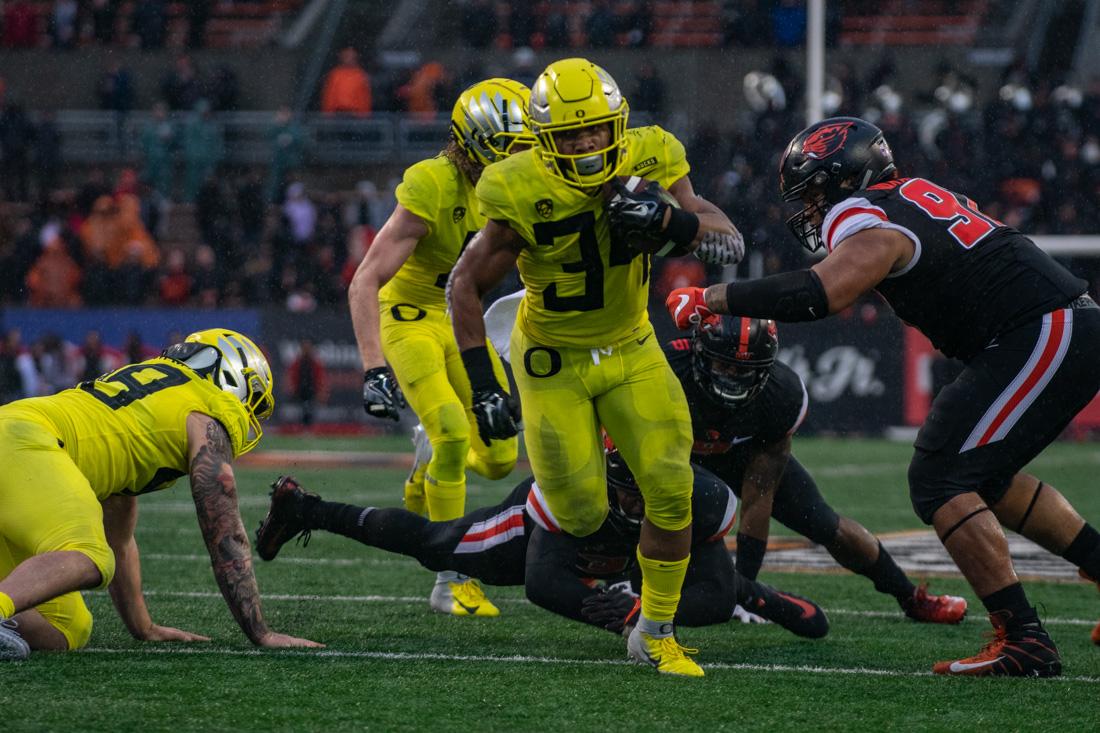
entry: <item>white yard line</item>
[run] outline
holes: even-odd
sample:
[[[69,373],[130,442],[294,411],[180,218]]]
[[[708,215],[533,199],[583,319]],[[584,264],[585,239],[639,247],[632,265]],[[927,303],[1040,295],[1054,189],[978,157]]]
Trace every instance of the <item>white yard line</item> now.
[[[504,656],[393,652],[369,652],[326,650],[316,651],[231,649],[222,647],[176,647],[172,648],[138,648],[134,649],[86,648],[77,654],[117,654],[212,655],[258,657],[328,658],[376,659],[386,661],[438,661],[579,666],[622,666],[635,664],[629,660],[611,659],[577,659],[515,655]],[[931,672],[890,670],[858,667],[853,668],[800,665],[740,664],[715,662],[703,664],[704,669],[782,673],[848,675],[887,677],[932,677]],[[1100,678],[1081,676],[1052,677],[1053,681],[1099,684]]]
[[[284,601],[309,602],[365,603],[424,603],[426,596],[352,595],[324,595],[263,593],[263,599]],[[875,618],[903,618],[901,611],[880,611],[826,608],[826,613],[830,615]],[[146,596],[222,599],[221,593],[213,592],[198,592],[146,590]],[[1093,626],[1097,623],[1096,619],[1053,618],[1042,619],[1046,625]],[[525,598],[496,598],[493,603],[524,605],[530,604]],[[969,617],[965,621],[973,623],[985,623],[985,618]]]

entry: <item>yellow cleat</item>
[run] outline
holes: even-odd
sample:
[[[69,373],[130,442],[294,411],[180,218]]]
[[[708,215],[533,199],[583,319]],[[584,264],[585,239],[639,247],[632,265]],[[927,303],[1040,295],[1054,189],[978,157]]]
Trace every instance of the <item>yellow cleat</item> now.
[[[704,670],[687,655],[697,654],[699,650],[682,647],[673,635],[657,638],[644,633],[635,627],[628,638],[627,647],[629,656],[637,662],[655,667],[660,673],[690,677],[704,677]]]
[[[497,617],[500,611],[486,596],[477,580],[460,575],[456,581],[437,581],[433,589],[430,599],[431,608],[438,612],[458,616]]]

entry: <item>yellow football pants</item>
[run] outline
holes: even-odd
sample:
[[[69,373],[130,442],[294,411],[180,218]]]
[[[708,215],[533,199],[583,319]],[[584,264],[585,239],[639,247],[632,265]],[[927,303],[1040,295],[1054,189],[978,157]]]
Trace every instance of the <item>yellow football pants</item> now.
[[[606,472],[600,426],[606,429],[633,472],[645,499],[647,518],[657,527],[674,532],[690,525],[693,475],[689,463],[692,440],[690,416],[683,391],[648,324],[645,328],[621,344],[601,349],[589,349],[543,346],[530,339],[518,326],[512,331],[511,360],[521,399],[527,451],[537,483],[562,530],[577,536],[585,536],[598,530],[608,512]]]
[[[114,573],[114,555],[105,538],[101,505],[88,482],[48,428],[30,420],[0,418],[0,523],[0,578],[5,577],[19,564],[30,557],[52,551],[78,551],[90,558],[103,577],[101,587],[109,585]],[[73,649],[86,645],[91,632],[92,618],[79,592],[73,591],[35,607],[48,621],[64,635]]]
[[[410,405],[422,423],[434,451],[427,470],[430,518],[434,521],[448,521],[464,514],[465,469],[469,468],[481,475],[494,480],[506,476],[513,468],[517,458],[518,444],[515,438],[486,445],[478,436],[476,422],[471,409],[471,388],[454,337],[450,321],[445,312],[425,309],[410,305],[382,302],[381,333],[384,353]],[[437,516],[438,512],[432,511],[432,492],[438,487],[461,492],[462,502],[451,502],[450,516]],[[506,388],[508,383],[501,363],[490,345],[490,354],[498,381]]]

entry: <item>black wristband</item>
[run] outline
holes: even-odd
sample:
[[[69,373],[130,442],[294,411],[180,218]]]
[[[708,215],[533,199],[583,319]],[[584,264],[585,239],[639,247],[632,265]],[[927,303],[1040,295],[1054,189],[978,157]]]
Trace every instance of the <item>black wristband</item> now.
[[[478,346],[461,351],[461,357],[473,390],[487,390],[500,387],[494,373],[490,356],[487,346]]]
[[[389,369],[388,366],[383,365],[383,366],[374,367],[365,371],[364,374],[364,382],[366,382],[370,379],[376,375],[380,373],[388,373]]]
[[[682,247],[689,247],[693,242],[699,230],[700,222],[696,214],[688,212],[676,207],[671,207],[670,219],[665,229],[665,233],[669,239]]]
[[[827,296],[819,277],[811,269],[775,274],[764,278],[728,283],[726,290],[727,312],[734,315],[778,320],[784,322],[796,322],[817,320],[827,317],[829,313]]]
[[[737,547],[736,552],[736,567],[738,574],[750,580],[756,580],[767,549],[767,542],[739,532],[736,536]]]

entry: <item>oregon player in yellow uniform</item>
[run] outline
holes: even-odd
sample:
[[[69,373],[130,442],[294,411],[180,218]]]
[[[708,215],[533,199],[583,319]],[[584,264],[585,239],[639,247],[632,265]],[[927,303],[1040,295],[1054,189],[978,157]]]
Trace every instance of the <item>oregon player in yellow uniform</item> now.
[[[30,649],[76,649],[88,643],[93,620],[78,591],[106,586],[122,620],[135,638],[160,641],[207,640],[196,634],[152,623],[141,592],[139,554],[134,538],[137,495],[166,488],[189,473],[200,526],[211,556],[215,577],[235,618],[251,640],[259,646],[319,646],[313,642],[273,632],[266,625],[251,564],[249,544],[239,515],[231,461],[256,445],[262,433],[259,420],[269,416],[273,407],[271,370],[261,351],[247,338],[233,331],[216,329],[197,332],[156,358],[127,366],[52,396],[26,399],[0,407],[0,615],[0,658],[24,658]]]
[[[533,86],[528,116],[539,145],[486,169],[476,188],[480,205],[489,222],[456,265],[450,287],[455,334],[474,390],[474,409],[485,439],[515,435],[519,416],[490,370],[479,298],[516,262],[526,288],[509,350],[524,411],[525,440],[548,526],[582,537],[598,529],[608,511],[600,427],[604,427],[636,476],[647,504],[638,557],[643,577],[641,619],[628,647],[632,655],[667,673],[698,676],[703,672],[674,638],[672,624],[689,556],[692,472],[689,466],[691,427],[686,400],[654,337],[646,310],[650,259],[611,237],[605,189],[615,176],[635,175],[659,181],[683,208],[639,202],[647,227],[689,251],[704,242],[729,262],[742,244],[735,228],[715,206],[693,194],[682,144],[658,126],[626,130],[628,106],[614,80],[603,69],[584,59],[567,59],[550,64]]]
[[[478,207],[474,187],[485,167],[534,142],[522,122],[530,90],[518,82],[496,77],[476,84],[462,92],[453,109],[449,146],[439,155],[409,167],[396,191],[398,205],[359,266],[349,290],[350,309],[364,368],[364,406],[369,415],[395,420],[406,396],[421,423],[414,437],[418,459],[404,490],[407,507],[436,521],[449,521],[465,514],[466,468],[494,480],[509,474],[517,458],[516,439],[485,443],[472,432],[471,391],[454,339],[444,294],[448,276],[459,254],[485,221]],[[446,571],[438,575],[429,601],[435,610],[456,615],[496,616],[499,612],[475,580]],[[503,382],[504,372],[494,354],[492,369]],[[430,462],[425,463],[426,443],[430,443]],[[394,385],[386,361],[397,377]]]

